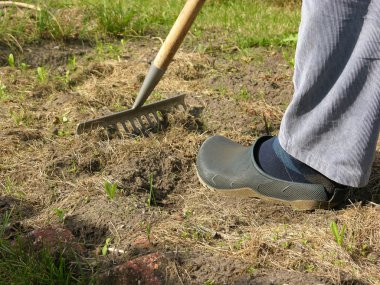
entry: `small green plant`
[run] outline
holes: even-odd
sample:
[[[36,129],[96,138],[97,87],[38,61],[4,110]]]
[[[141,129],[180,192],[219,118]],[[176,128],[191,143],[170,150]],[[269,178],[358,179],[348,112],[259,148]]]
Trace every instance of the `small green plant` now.
[[[11,110],[10,113],[11,116],[14,122],[17,126],[24,125],[22,124],[28,125],[28,117],[24,109],[25,108],[22,108],[18,111]]]
[[[107,238],[103,247],[102,248],[102,254],[103,256],[107,255],[108,251],[109,245],[112,239],[111,238]]]
[[[248,91],[244,86],[240,91],[238,95],[238,99],[247,100],[249,99],[249,93]]]
[[[71,165],[68,170],[69,173],[77,173],[78,169],[77,163],[74,161],[71,163]]]
[[[188,219],[193,215],[193,211],[189,210],[186,210],[183,214],[184,218],[187,219]]]
[[[104,186],[105,191],[109,199],[113,200],[115,197],[118,190],[118,186],[116,182],[114,183],[108,182],[110,181],[105,181]]]
[[[202,284],[207,285],[214,285],[215,283],[215,281],[213,280],[207,279],[209,280],[207,280]]]
[[[70,83],[71,79],[71,77],[70,70],[66,70],[64,78],[64,82],[67,84]]]
[[[304,265],[305,271],[309,273],[312,273],[315,269],[315,265],[311,263],[308,263]]]
[[[70,70],[75,70],[77,68],[77,64],[76,57],[75,56],[71,57],[68,61],[67,68]]]
[[[292,33],[283,38],[280,42],[281,45],[290,46],[291,46],[295,47],[297,44],[298,38],[298,34],[296,33]]]
[[[150,188],[150,190],[147,202],[148,207],[151,207],[153,202],[154,207],[155,206],[157,206],[155,196],[153,182],[153,174],[151,174],[149,178]]]
[[[13,54],[11,54],[13,53],[9,54],[8,59],[8,63],[10,67],[15,67],[15,62]]]
[[[22,62],[19,66],[21,70],[26,71],[24,70],[28,69],[29,65],[25,64],[27,63]]]
[[[334,221],[333,220],[330,224],[330,228],[334,236],[336,241],[339,246],[343,246],[343,243],[346,230],[346,225],[344,224],[341,229],[339,232],[339,230],[336,222]]]
[[[256,273],[256,268],[252,265],[247,268],[247,273],[252,276]]]
[[[8,97],[6,93],[6,86],[0,82],[0,100],[4,100],[8,99]]]
[[[281,243],[281,246],[285,249],[290,249],[292,247],[293,243],[288,241],[283,241],[285,242]]]
[[[151,223],[147,223],[146,230],[147,238],[150,243],[151,240]]]
[[[11,195],[13,191],[14,185],[13,181],[9,178],[11,177],[7,177],[5,183],[4,188],[5,192],[7,195]]]
[[[57,216],[59,221],[62,222],[64,221],[65,215],[65,211],[61,209],[57,208],[55,209],[54,210],[54,211]]]
[[[3,184],[2,185],[4,189],[5,194],[11,196],[13,196],[19,199],[24,199],[26,195],[26,193],[22,191],[17,189],[17,186],[14,180],[12,180],[8,175],[5,180],[5,183]]]
[[[37,80],[42,83],[46,81],[48,73],[45,67],[37,67]]]

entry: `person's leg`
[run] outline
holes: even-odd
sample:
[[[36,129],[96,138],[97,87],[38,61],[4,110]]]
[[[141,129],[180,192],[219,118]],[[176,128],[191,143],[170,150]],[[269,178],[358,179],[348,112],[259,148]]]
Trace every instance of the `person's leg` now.
[[[379,132],[380,120],[380,0],[303,0],[302,19],[299,34],[299,42],[297,48],[294,80],[295,92],[294,97],[286,112],[281,125],[279,137],[280,144],[286,152],[336,182],[355,187],[363,186],[368,182]]]
[[[261,198],[290,205],[296,208],[309,209],[330,207],[343,200],[346,189],[340,185],[361,186],[367,184],[379,132],[380,114],[380,0],[303,0],[302,21],[300,28],[294,79],[295,89],[294,97],[285,114],[280,128],[279,141],[275,138],[262,137],[250,147],[246,148],[220,136],[211,137],[201,146],[197,159],[197,171],[201,182],[208,187],[229,194]]]

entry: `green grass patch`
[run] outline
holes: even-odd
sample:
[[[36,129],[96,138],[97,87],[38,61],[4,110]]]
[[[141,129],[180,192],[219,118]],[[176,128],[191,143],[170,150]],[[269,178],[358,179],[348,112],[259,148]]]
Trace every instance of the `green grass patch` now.
[[[36,1],[30,0],[26,2],[38,5],[43,8],[40,12],[30,11],[21,17],[17,9],[7,9],[7,13],[0,13],[0,41],[17,45],[24,42],[31,42],[43,39],[49,39],[62,40],[70,38],[93,41],[115,37],[158,36],[164,38],[167,34],[184,5],[185,0],[137,0],[131,1],[117,0],[113,1],[97,0]],[[192,42],[205,43],[220,45],[235,46],[242,48],[257,46],[285,46],[294,45],[300,19],[300,5],[291,1],[273,1],[251,0],[235,0],[223,1],[207,1],[192,30],[193,35]],[[65,17],[64,9],[76,11],[74,17]]]
[[[48,248],[41,248],[36,250],[35,246],[31,244],[24,238],[18,238],[12,241],[6,238],[6,230],[9,224],[11,214],[8,212],[4,215],[0,230],[0,276],[1,284],[55,284],[59,285],[78,284],[95,284],[95,280],[88,271],[85,274],[83,262],[78,255],[68,248],[63,246],[60,250],[51,250]]]

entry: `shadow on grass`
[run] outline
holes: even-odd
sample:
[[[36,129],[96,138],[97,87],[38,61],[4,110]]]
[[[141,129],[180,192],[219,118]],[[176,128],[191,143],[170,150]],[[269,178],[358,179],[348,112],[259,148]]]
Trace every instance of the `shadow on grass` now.
[[[94,224],[87,221],[81,220],[78,216],[74,215],[73,216],[69,216],[65,218],[64,225],[66,228],[70,230],[80,244],[82,244],[88,249],[94,249],[99,246],[104,244],[106,237],[110,234],[108,227],[98,226]]]
[[[21,233],[27,233],[30,229],[25,227],[20,221],[33,216],[36,212],[36,211],[32,204],[24,200],[20,199],[10,196],[0,196],[0,221],[4,221],[7,220],[7,225],[2,228],[3,238],[9,239],[13,239]]]

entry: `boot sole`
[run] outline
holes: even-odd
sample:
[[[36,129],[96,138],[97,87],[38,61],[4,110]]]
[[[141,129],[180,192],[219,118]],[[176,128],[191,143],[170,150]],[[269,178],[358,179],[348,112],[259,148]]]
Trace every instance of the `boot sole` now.
[[[257,198],[262,200],[280,205],[284,205],[292,207],[295,210],[302,211],[306,211],[320,209],[330,209],[334,206],[328,201],[304,200],[293,200],[291,201],[274,198],[263,195],[250,188],[225,189],[220,189],[213,187],[209,185],[202,179],[197,170],[197,175],[200,182],[203,186],[213,191],[215,191],[226,196],[230,197],[251,198]]]

